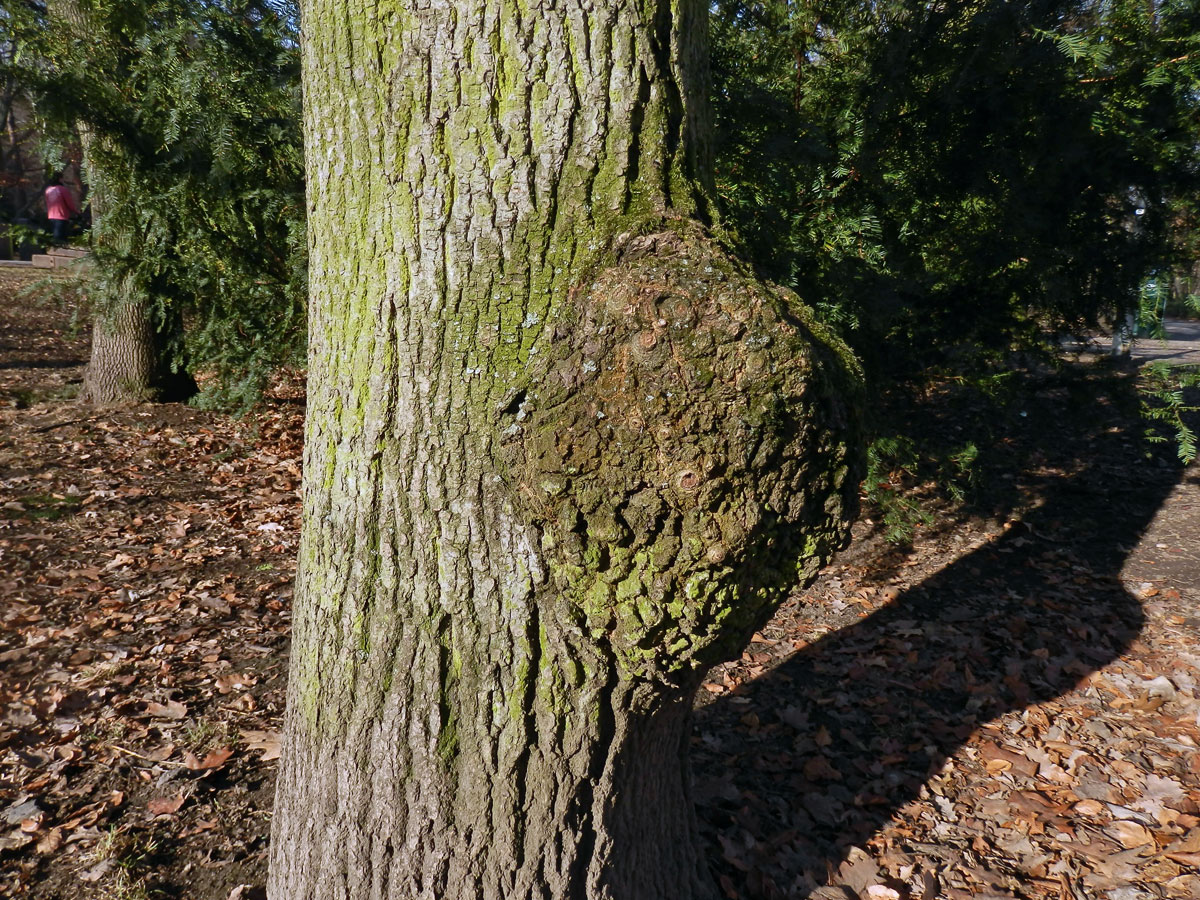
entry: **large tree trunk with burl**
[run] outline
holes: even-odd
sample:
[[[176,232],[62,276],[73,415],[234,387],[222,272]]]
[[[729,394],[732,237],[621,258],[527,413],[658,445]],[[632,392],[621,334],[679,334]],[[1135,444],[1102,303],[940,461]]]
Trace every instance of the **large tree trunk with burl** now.
[[[303,12],[312,284],[305,504],[285,743],[273,825],[269,895],[276,900],[344,898],[694,898],[714,895],[698,845],[686,770],[692,700],[706,668],[736,652],[790,590],[809,579],[843,540],[858,480],[855,363],[794,298],[733,260],[707,230],[704,2],[435,3],[419,9],[393,1],[308,0]]]

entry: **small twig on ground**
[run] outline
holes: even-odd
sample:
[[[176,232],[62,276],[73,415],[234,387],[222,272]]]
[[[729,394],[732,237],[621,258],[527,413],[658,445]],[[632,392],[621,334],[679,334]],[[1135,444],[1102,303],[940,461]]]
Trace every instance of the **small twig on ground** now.
[[[93,416],[77,419],[67,420],[50,424],[32,429],[34,433],[44,433],[62,427],[70,425],[93,421],[97,418]]]
[[[134,757],[159,765],[187,768],[187,764],[180,762],[173,762],[165,760],[157,760],[153,758],[115,744],[110,743],[103,745],[110,748]]]

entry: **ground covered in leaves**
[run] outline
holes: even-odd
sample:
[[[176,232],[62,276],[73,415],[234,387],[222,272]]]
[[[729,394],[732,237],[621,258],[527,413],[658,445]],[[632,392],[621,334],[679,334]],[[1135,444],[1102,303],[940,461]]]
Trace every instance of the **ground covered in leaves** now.
[[[856,540],[814,587],[785,606],[737,661],[713,672],[698,708],[693,762],[701,822],[721,888],[729,898],[1128,900],[1200,897],[1199,612],[1200,478],[1147,450],[1130,396],[1130,377],[1092,369],[1030,377],[976,467],[990,505],[972,516],[942,510],[903,548],[887,543],[869,517],[856,526]],[[289,604],[298,524],[301,396],[284,385],[261,411],[240,421],[175,405],[100,414],[72,403],[88,343],[54,299],[19,294],[21,276],[0,272],[0,897],[135,899],[155,896],[207,900],[261,896],[285,672]],[[950,398],[926,426],[954,430],[968,414]]]
[[[240,884],[261,885],[284,683],[288,617],[297,528],[302,397],[277,396],[259,413],[240,421],[175,405],[99,413],[67,400],[81,378],[88,338],[71,327],[71,314],[47,296],[20,293],[20,276],[0,273],[0,538],[0,896],[137,900],[145,896],[226,899]]]

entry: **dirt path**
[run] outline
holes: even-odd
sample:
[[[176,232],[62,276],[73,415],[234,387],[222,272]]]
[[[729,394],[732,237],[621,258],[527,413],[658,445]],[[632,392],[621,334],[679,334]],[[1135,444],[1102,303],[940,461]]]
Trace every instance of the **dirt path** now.
[[[87,342],[70,325],[70,310],[19,291],[25,279],[0,271],[0,897],[142,900],[148,896],[224,900],[238,884],[261,884],[274,774],[271,758],[282,705],[290,591],[297,525],[301,405],[283,395],[255,417],[240,422],[172,404],[100,414],[69,401],[81,378]]]
[[[1164,361],[1172,365],[1200,365],[1200,320],[1167,319],[1164,323],[1165,339],[1147,338],[1139,338],[1134,344],[1131,352],[1134,359],[1140,362]]]
[[[855,543],[812,588],[781,609],[739,660],[713,671],[697,713],[694,770],[702,826],[723,891],[730,898],[1130,900],[1200,897],[1200,688],[1197,671],[1200,480],[1147,450],[1128,402],[1128,378],[1088,373],[1030,384],[1003,440],[985,450],[979,466],[995,504],[987,517],[940,516],[905,550],[885,543],[868,517],[857,525]],[[298,391],[283,389],[261,415],[239,422],[181,407],[147,407],[101,416],[68,402],[86,350],[63,309],[13,296],[13,282],[0,273],[0,895],[41,900],[255,897],[263,886],[296,536],[301,414]]]

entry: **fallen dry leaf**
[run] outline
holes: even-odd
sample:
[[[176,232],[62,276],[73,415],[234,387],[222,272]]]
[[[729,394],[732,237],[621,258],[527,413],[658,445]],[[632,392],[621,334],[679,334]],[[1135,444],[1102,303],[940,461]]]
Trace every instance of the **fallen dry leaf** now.
[[[37,844],[36,849],[39,854],[45,855],[55,852],[63,844],[63,832],[61,828],[53,828],[44,834]]]
[[[1184,853],[1200,853],[1200,827],[1193,827],[1181,838],[1166,848],[1167,852]]]
[[[208,752],[202,761],[190,752],[185,755],[185,763],[188,768],[194,771],[206,771],[218,769],[233,755],[233,750],[228,748],[221,748]]]
[[[243,689],[252,686],[258,682],[256,678],[248,674],[231,673],[216,677],[214,681],[220,694],[227,694],[231,692],[235,689]]]
[[[269,731],[250,731],[241,731],[241,736],[250,750],[257,750],[262,752],[261,761],[270,761],[279,758],[281,750],[281,736],[279,732]]]
[[[151,716],[173,720],[182,720],[187,714],[187,708],[185,704],[171,700],[165,704],[161,704],[152,701],[147,703],[146,708],[146,712]]]
[[[33,834],[40,830],[43,819],[43,814],[20,821],[20,827],[21,831],[29,834]]]
[[[162,746],[153,749],[147,752],[146,757],[153,761],[162,762],[170,758],[177,746],[171,742]]]
[[[182,806],[186,800],[185,794],[181,791],[173,797],[166,797],[154,798],[149,801],[147,805],[148,810],[153,816],[175,814]]]
[[[1149,829],[1140,823],[1132,820],[1116,820],[1105,827],[1105,832],[1116,840],[1127,849],[1132,849],[1154,843],[1153,836]]]

